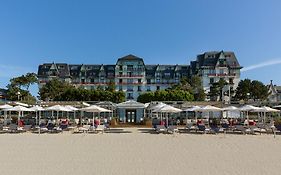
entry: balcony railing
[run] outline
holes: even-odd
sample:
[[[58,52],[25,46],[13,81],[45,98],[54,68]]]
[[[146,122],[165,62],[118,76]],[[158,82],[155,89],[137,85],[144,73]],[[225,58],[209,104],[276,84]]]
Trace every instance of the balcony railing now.
[[[117,75],[114,77],[121,78],[141,78],[145,76],[141,75]]]
[[[138,85],[141,84],[145,84],[141,82],[118,82],[117,84],[121,85],[134,84]]]
[[[81,85],[107,85],[111,83],[107,82],[72,82],[72,84]]]
[[[175,82],[150,82],[152,83],[148,83],[146,84],[151,85],[160,84],[158,85],[163,84],[161,85],[165,84],[169,84],[167,85],[174,84],[178,84]]]
[[[236,74],[234,73],[230,73],[218,74],[214,73],[212,74],[208,74],[208,76],[217,77],[223,77],[236,76]]]

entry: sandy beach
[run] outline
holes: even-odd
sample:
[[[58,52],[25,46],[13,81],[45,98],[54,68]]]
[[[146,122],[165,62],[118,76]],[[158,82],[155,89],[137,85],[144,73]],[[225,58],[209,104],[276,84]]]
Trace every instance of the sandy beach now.
[[[36,174],[44,175],[55,174],[65,174],[69,175],[76,174],[140,174],[159,174],[163,175],[180,174],[226,174],[230,175],[245,174],[265,175],[263,174],[279,175],[281,171],[281,136],[277,135],[275,139],[272,135],[225,135],[221,134],[217,135],[181,134],[170,135],[147,133],[145,129],[127,128],[114,133],[96,134],[73,134],[69,133],[55,134],[41,134],[41,135],[29,133],[17,134],[4,134],[0,135],[0,139],[1,149],[0,150],[1,174],[25,175]]]

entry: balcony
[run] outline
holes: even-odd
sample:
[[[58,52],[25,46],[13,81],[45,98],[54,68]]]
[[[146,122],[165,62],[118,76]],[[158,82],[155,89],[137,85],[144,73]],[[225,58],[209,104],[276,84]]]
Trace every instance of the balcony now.
[[[139,82],[141,83],[137,82],[119,82],[116,84],[123,85],[134,85],[145,84],[143,83]]]
[[[179,83],[173,82],[152,82],[150,83],[146,83],[149,85],[168,85],[177,84]]]
[[[117,75],[114,77],[121,78],[141,78],[145,76],[141,75]]]
[[[79,85],[107,85],[111,83],[106,82],[72,82],[72,84]]]
[[[237,75],[234,73],[227,73],[221,74],[217,74],[213,73],[215,74],[206,74],[210,77],[234,77]]]

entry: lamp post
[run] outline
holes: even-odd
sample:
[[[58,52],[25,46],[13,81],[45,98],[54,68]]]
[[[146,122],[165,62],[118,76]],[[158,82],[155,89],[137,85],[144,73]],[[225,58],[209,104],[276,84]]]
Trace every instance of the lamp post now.
[[[21,95],[20,91],[17,92],[18,100],[19,102],[20,100],[20,95]]]
[[[250,93],[245,94],[247,95],[247,102],[249,102],[250,97]]]

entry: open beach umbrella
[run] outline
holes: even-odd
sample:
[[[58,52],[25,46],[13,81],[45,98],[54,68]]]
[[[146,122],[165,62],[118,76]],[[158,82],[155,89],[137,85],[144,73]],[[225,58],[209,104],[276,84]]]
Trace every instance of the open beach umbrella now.
[[[210,112],[217,112],[222,111],[222,109],[214,106],[208,105],[206,106],[201,107],[200,111],[203,112],[208,112],[209,114],[208,118],[208,122],[209,122],[210,114]]]
[[[15,105],[26,107],[29,107],[29,105],[21,102],[15,102],[14,101]]]
[[[280,112],[280,110],[275,109],[265,106],[263,106],[258,109],[253,110],[253,111],[258,112]]]
[[[273,108],[281,108],[281,105],[276,105],[278,106],[273,106]]]
[[[153,114],[151,113],[158,109],[163,108],[161,107],[168,105],[162,102],[160,102],[156,105],[147,107],[149,108],[147,109],[150,110],[150,114]],[[160,120],[162,120],[162,116],[160,113]],[[157,116],[158,118],[158,113]]]
[[[46,110],[42,107],[40,106],[34,106],[29,109],[31,109],[35,111],[36,117],[36,125],[38,122],[38,125],[40,125],[41,111],[42,111]],[[39,112],[39,116],[38,114]]]
[[[182,110],[185,111],[189,111],[193,112],[196,111],[200,111],[201,109],[201,107],[199,106],[192,106],[192,107]]]
[[[227,119],[229,117],[228,114],[228,112],[233,111],[239,111],[239,109],[237,107],[233,106],[229,106],[222,108],[222,111],[227,111],[226,115],[227,113]]]
[[[275,109],[265,106],[263,106],[258,109],[252,110],[255,112],[259,112],[263,113],[263,123],[265,121],[266,113],[271,112],[280,112],[280,110]]]
[[[53,111],[57,111],[57,123],[58,121],[59,115],[59,111],[64,112],[70,112],[71,110],[63,106],[59,105],[53,105],[55,106],[48,107],[44,110],[48,111],[52,111],[52,117],[55,117],[53,115]]]
[[[85,102],[82,102],[82,106],[83,105],[88,107],[89,106],[91,106],[91,105]]]
[[[94,127],[94,122],[95,116],[94,118],[94,113],[96,113],[100,114],[102,112],[112,112],[112,111],[98,106],[96,105],[92,105],[84,108],[79,109],[82,111],[88,112],[92,112],[93,114],[93,125]]]
[[[177,113],[182,112],[182,110],[169,105],[164,105],[163,107],[156,109],[152,112],[154,112],[167,113],[165,114],[170,113]],[[167,127],[168,125],[168,117],[166,117]]]
[[[8,104],[3,104],[5,105],[0,105],[0,110],[12,108],[14,106],[12,106]],[[7,125],[7,111],[4,110],[4,125]]]
[[[72,111],[70,112],[74,112],[74,120],[76,117],[75,118],[76,111],[80,110],[79,109],[70,105],[67,105],[64,107],[68,109]],[[68,111],[67,113],[67,119],[68,117]]]
[[[198,113],[201,109],[201,107],[199,106],[192,106],[192,107],[185,109],[182,111],[191,112],[195,112],[195,119],[197,122],[197,111]]]
[[[243,106],[239,108],[238,107],[239,111],[241,111],[246,112],[248,124],[249,126],[249,114],[248,116],[249,111],[261,110],[259,109],[261,108],[250,105],[245,105]]]
[[[6,109],[14,107],[8,104],[3,104],[5,105],[0,105],[0,109]]]
[[[155,110],[162,108],[162,107],[168,105],[162,102],[161,102],[159,103],[158,104],[154,106],[148,107],[150,111],[151,109],[153,113],[154,109]]]
[[[230,106],[222,108],[223,111],[239,111],[239,109],[237,107],[233,106]]]
[[[33,110],[32,109],[21,106],[15,106],[15,107],[4,109],[4,111],[14,111],[18,112],[18,126],[19,124],[19,123],[21,112],[30,111],[35,111]]]
[[[222,111],[222,109],[214,106],[209,105],[202,107],[200,110],[200,111],[205,112],[211,112]]]

